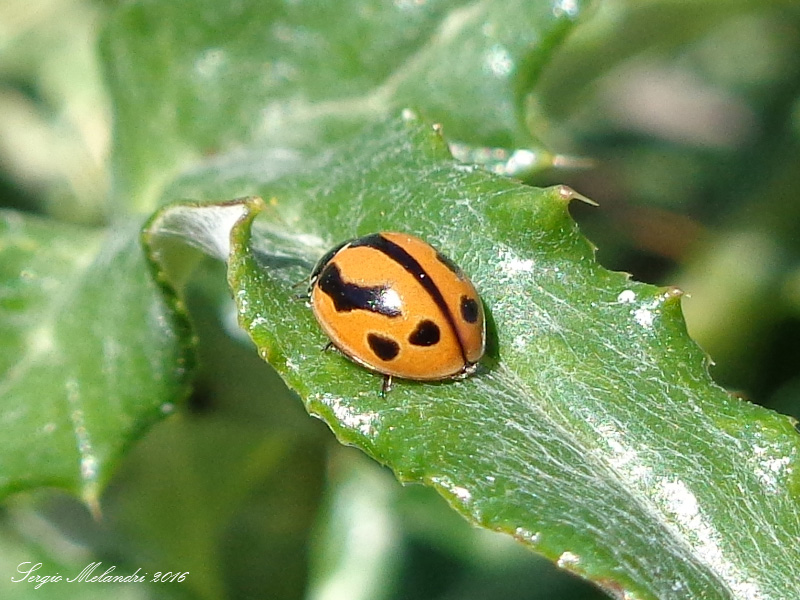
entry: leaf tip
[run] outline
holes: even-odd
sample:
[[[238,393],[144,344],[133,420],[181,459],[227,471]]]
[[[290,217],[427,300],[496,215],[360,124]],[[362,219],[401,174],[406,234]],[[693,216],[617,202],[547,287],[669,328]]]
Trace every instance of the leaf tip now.
[[[103,521],[103,515],[99,500],[98,486],[93,481],[84,486],[81,495],[83,501],[95,522],[100,523]]]
[[[231,202],[244,204],[247,209],[253,212],[257,213],[267,208],[267,203],[259,196],[245,196],[237,199]],[[277,203],[277,198],[272,197],[269,204],[274,207]]]
[[[665,304],[679,304],[681,299],[685,294],[685,292],[676,286],[669,286],[663,289],[662,297]]]
[[[555,187],[556,192],[560,198],[566,202],[567,204],[573,200],[578,200],[595,207],[600,206],[597,202],[578,192],[566,185],[559,185]]]

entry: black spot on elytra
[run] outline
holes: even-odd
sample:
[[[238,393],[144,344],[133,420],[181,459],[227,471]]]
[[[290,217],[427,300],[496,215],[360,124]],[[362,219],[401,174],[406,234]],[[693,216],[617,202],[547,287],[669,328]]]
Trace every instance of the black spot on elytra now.
[[[368,344],[377,357],[384,361],[390,361],[398,356],[400,348],[398,343],[391,339],[374,333],[369,333],[367,336],[367,340]]]
[[[384,286],[364,286],[344,281],[338,267],[335,263],[330,263],[323,269],[318,278],[317,283],[322,292],[330,297],[337,312],[350,312],[354,310],[364,310],[390,317],[396,317],[401,315],[401,311],[397,306],[388,304],[386,292],[388,288]]]
[[[440,340],[441,334],[440,329],[435,323],[426,319],[421,321],[420,321],[415,329],[410,335],[408,339],[411,344],[417,346],[422,346],[426,347],[436,345]]]
[[[479,316],[479,306],[476,300],[462,295],[460,302],[460,310],[462,318],[469,323],[476,323]]]

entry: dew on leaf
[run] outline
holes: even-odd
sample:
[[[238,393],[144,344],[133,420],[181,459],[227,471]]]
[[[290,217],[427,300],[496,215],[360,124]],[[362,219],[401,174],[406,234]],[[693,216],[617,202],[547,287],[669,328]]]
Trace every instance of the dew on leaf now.
[[[565,16],[571,18],[573,18],[577,16],[579,12],[579,8],[577,0],[556,0],[553,4],[553,14],[557,17]]]
[[[495,45],[490,48],[485,57],[485,65],[488,71],[497,77],[505,77],[510,74],[514,67],[514,63],[508,51],[500,45]]]
[[[636,322],[641,326],[645,328],[651,328],[653,325],[655,319],[655,315],[649,308],[645,307],[640,307],[634,311],[633,315]]]
[[[580,557],[576,554],[569,551],[564,551],[559,557],[557,561],[558,566],[564,568],[568,568],[571,566],[577,565],[580,561]]]

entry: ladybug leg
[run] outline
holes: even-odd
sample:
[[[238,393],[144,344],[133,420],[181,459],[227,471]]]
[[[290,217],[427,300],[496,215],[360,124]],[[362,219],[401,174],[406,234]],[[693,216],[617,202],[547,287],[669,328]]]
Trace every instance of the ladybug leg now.
[[[311,298],[311,286],[309,280],[305,279],[295,283],[291,286],[294,291],[302,286],[306,287],[305,291],[301,293],[297,293],[293,295],[293,299],[297,301],[304,301],[308,302]]]
[[[387,393],[391,390],[392,386],[392,375],[384,375],[380,394],[382,398],[385,398]]]
[[[331,349],[334,345],[332,341],[330,341],[323,347],[322,351],[323,353],[326,352]]]

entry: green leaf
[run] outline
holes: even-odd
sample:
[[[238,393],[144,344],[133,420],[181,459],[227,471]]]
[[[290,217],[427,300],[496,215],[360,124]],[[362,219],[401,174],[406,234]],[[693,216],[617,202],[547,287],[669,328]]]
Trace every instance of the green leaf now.
[[[731,396],[709,379],[706,357],[686,333],[678,291],[632,282],[623,274],[606,271],[595,262],[591,245],[580,235],[567,210],[573,194],[568,188],[535,189],[453,162],[438,131],[408,118],[370,129],[307,171],[274,181],[238,172],[226,184],[256,189],[269,203],[253,197],[226,204],[168,206],[151,221],[147,237],[152,249],[161,234],[180,235],[223,256],[228,252],[228,276],[242,327],[311,412],[324,420],[343,443],[355,445],[392,469],[401,481],[431,484],[464,516],[480,526],[503,532],[621,598],[767,599],[800,597],[800,562],[797,551],[800,438],[790,419]],[[460,264],[479,288],[488,313],[489,352],[477,374],[466,380],[431,383],[399,381],[385,399],[379,395],[380,378],[334,352],[320,352],[327,341],[293,286],[307,277],[316,258],[339,241],[381,230],[406,230],[422,236]],[[206,185],[209,197],[218,192],[219,172],[197,173],[172,189],[175,199]]]
[[[220,2],[213,0],[176,0],[165,2],[141,1],[121,4],[105,33],[103,46],[116,113],[115,175],[122,202],[139,209],[149,209],[175,171],[208,155],[223,153],[244,144],[266,144],[273,147],[318,150],[323,146],[410,105],[442,123],[452,139],[476,145],[529,145],[534,141],[525,121],[524,102],[541,68],[561,39],[571,30],[586,1],[528,2],[524,0],[447,0],[413,1],[351,0],[308,4],[278,1]]]
[[[12,491],[44,485],[59,487],[79,494],[95,510],[99,490],[124,448],[150,424],[171,412],[172,403],[186,394],[186,379],[191,366],[188,326],[176,307],[173,296],[155,285],[138,243],[138,227],[114,228],[107,234],[5,211],[0,212],[0,439],[0,498]]]

